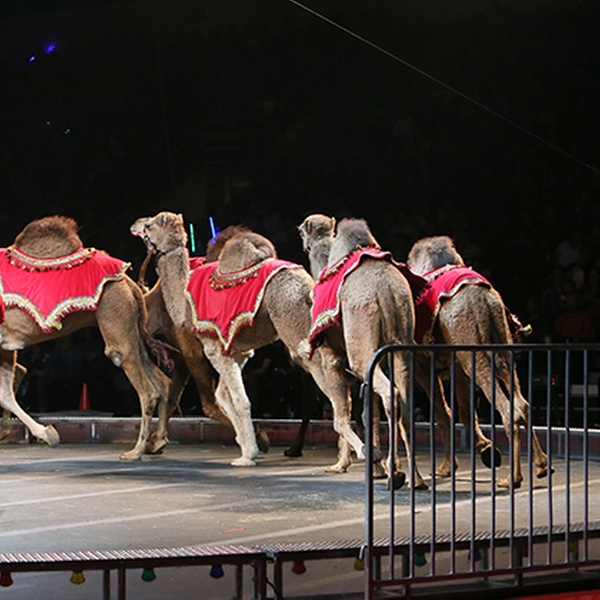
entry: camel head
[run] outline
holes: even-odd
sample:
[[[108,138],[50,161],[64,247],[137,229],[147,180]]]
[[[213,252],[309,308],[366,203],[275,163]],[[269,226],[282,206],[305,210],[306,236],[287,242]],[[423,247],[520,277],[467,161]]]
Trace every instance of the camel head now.
[[[143,240],[149,253],[162,260],[157,265],[157,271],[159,275],[164,303],[173,323],[178,327],[184,326],[188,322],[189,316],[189,307],[185,294],[189,273],[189,257],[186,246],[187,238],[182,215],[164,211],[159,213],[153,217],[140,218],[129,228],[132,235],[139,237]]]
[[[420,239],[414,244],[409,253],[407,261],[407,266],[415,273],[421,275],[450,264],[463,266],[464,262],[462,257],[455,248],[453,240],[447,236],[434,236]]]
[[[335,218],[326,216],[321,214],[314,214],[307,216],[298,228],[298,231],[301,238],[304,252],[308,254],[310,263],[310,269],[312,277],[316,280],[323,268],[327,265],[333,242],[336,222]]]
[[[307,217],[298,227],[299,234],[301,238],[303,246],[303,250],[308,254],[313,243],[321,239],[329,238],[333,240],[336,222],[335,217],[330,217],[320,214],[314,214]]]
[[[163,211],[152,217],[145,217],[137,219],[130,229],[132,235],[139,237],[143,240],[147,248],[148,252],[155,254],[159,257],[172,251],[186,246],[187,242],[187,236],[182,215],[166,211]]]

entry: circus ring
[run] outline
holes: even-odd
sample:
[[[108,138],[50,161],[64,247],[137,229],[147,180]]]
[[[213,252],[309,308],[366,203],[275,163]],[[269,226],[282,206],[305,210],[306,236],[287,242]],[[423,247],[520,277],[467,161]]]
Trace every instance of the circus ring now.
[[[500,506],[492,536],[473,528],[472,480],[485,487],[491,480],[490,470],[471,459],[470,435],[458,424],[454,450],[461,464],[453,480],[436,480],[435,494],[404,489],[391,494],[383,482],[375,482],[367,500],[364,465],[357,463],[344,475],[325,474],[325,467],[335,461],[337,441],[330,422],[320,421],[310,424],[303,458],[287,458],[282,452],[297,434],[298,421],[264,421],[259,424],[269,432],[273,446],[254,469],[238,469],[228,463],[239,454],[231,434],[215,423],[196,417],[173,418],[170,429],[171,443],[162,454],[133,463],[118,458],[137,438],[138,419],[119,419],[82,413],[71,416],[45,416],[42,421],[55,425],[63,443],[55,450],[34,442],[17,422],[0,450],[0,467],[2,472],[0,552],[0,596],[20,600],[43,588],[45,598],[164,598],[165,592],[176,598],[298,598],[303,597],[364,598],[368,555],[374,557],[372,577],[383,580],[385,597],[402,597],[408,586],[419,590],[419,597],[439,597],[439,576],[447,565],[454,574],[468,573],[467,584],[496,597],[522,596],[556,576],[552,589],[588,587],[598,581],[600,470],[600,430],[553,426],[548,439],[556,472],[549,487],[546,480],[534,480],[530,489],[526,465],[524,486],[513,494],[498,493]],[[530,529],[510,520],[529,511],[532,497],[538,504],[548,502],[548,489],[552,495],[553,526]],[[420,470],[427,478],[431,451],[429,423],[417,423],[414,432]],[[454,526],[447,532],[439,528],[433,537],[414,526],[449,508],[454,511]],[[529,553],[537,555],[552,552],[536,580],[525,586]],[[374,504],[375,538],[365,557],[365,505]],[[390,545],[385,540],[395,539],[391,550],[403,591],[388,585]],[[394,498],[394,532],[387,532],[390,496]],[[585,487],[589,492],[585,516],[577,492]],[[564,543],[566,516],[569,541]],[[438,580],[430,574],[435,563]]]

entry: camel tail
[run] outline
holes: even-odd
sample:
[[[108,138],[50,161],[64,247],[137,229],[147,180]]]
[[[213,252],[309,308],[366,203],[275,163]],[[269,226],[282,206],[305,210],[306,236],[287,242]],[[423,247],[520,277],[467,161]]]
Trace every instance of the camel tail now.
[[[499,294],[491,292],[488,296],[489,315],[490,321],[491,343],[504,344],[508,344],[512,342],[513,338],[507,316],[507,311]]]
[[[490,338],[490,343],[495,344],[510,344],[514,341],[507,315],[507,311],[501,298],[498,293],[490,293],[487,298],[489,309],[489,316],[490,322],[489,326]],[[507,381],[509,376],[510,368],[510,354],[503,351],[496,353],[495,358],[496,369],[501,380]]]
[[[402,293],[401,288],[397,289],[392,289],[387,286],[383,286],[378,290],[377,301],[379,305],[380,323],[380,346],[396,343],[401,344],[412,344],[414,340],[414,335],[415,319],[414,306],[408,285],[407,283],[405,293]],[[390,306],[395,306],[397,310],[390,310]]]

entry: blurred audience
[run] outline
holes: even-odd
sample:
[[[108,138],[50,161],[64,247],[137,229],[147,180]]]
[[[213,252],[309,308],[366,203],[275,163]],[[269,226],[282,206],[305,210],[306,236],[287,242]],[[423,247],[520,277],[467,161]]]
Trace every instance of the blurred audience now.
[[[533,322],[536,340],[556,339],[598,341],[600,333],[600,179],[583,165],[600,148],[599,88],[587,82],[599,57],[595,30],[575,4],[571,10],[540,9],[506,12],[500,21],[494,10],[484,7],[465,18],[417,19],[401,24],[381,7],[343,16],[347,25],[464,92],[582,160],[573,162],[446,89],[382,56],[351,37],[288,17],[280,23],[232,26],[227,32],[202,25],[161,39],[143,32],[92,35],[85,41],[63,38],[52,52],[39,47],[33,56],[6,53],[1,68],[0,116],[2,125],[0,245],[7,246],[30,219],[58,212],[77,218],[85,244],[101,247],[139,267],[144,247],[127,232],[135,217],[168,207],[171,192],[195,174],[203,181],[203,197],[180,208],[199,233],[196,253],[201,253],[210,236],[206,223],[211,215],[220,228],[242,222],[275,241],[280,257],[307,264],[295,228],[309,212],[366,218],[379,242],[402,262],[417,238],[440,233],[452,236],[467,262],[492,280],[513,312]],[[97,366],[101,341],[87,341],[85,353]],[[27,389],[44,384],[37,357]],[[128,397],[127,382],[112,382],[120,397]],[[566,40],[551,58],[551,39]],[[38,408],[51,407],[54,403],[40,394]]]

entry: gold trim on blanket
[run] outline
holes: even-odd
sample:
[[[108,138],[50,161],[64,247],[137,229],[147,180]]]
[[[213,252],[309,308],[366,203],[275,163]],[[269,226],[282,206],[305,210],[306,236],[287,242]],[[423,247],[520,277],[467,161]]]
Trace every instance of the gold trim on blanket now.
[[[209,276],[211,288],[217,290],[221,290],[241,285],[258,276],[259,273],[266,261],[266,260],[241,270],[228,273],[222,273],[218,265]]]
[[[353,255],[364,250],[381,250],[380,246],[374,243],[364,246],[358,246],[354,248],[332,265],[324,268],[318,277],[317,283],[320,283],[324,281],[328,278],[336,274]]]
[[[24,253],[14,246],[9,246],[6,251],[6,257],[10,264],[16,267],[30,272],[69,269],[81,265],[90,259],[96,252],[96,248],[81,248],[70,254],[62,256],[50,258],[41,258],[33,257]]]

